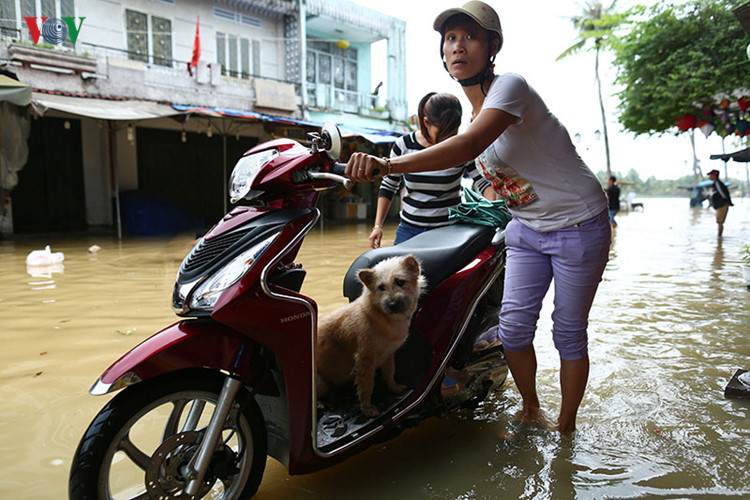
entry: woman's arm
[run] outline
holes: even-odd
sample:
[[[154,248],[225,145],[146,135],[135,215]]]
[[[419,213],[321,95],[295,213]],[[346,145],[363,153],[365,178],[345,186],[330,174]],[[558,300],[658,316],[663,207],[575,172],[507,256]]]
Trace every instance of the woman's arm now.
[[[375,220],[373,228],[369,238],[371,248],[380,248],[383,234],[382,227],[392,200],[384,196],[379,196],[377,200],[377,204]]]
[[[466,131],[442,142],[420,151],[396,157],[390,159],[391,168],[390,173],[385,160],[362,153],[354,153],[347,164],[346,175],[353,180],[361,182],[371,181],[373,177],[372,173],[375,169],[379,169],[379,175],[394,173],[417,172],[439,170],[459,165],[475,158],[481,153],[510,125],[516,121],[517,117],[499,109],[483,109],[470,125]]]

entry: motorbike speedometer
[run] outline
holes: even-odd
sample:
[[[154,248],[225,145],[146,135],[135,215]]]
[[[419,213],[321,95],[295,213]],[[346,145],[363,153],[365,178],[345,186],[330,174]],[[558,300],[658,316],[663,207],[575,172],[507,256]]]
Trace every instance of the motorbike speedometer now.
[[[251,189],[254,180],[263,167],[279,155],[278,149],[270,149],[245,156],[239,159],[234,168],[230,177],[229,188],[229,194],[232,205],[241,199],[246,198],[251,199],[262,193]]]

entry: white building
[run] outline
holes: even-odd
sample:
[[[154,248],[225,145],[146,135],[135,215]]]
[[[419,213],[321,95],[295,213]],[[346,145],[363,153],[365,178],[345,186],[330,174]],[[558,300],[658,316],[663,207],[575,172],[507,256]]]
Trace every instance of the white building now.
[[[120,217],[127,228],[150,234],[181,222],[209,225],[225,212],[227,172],[241,154],[256,143],[281,135],[303,140],[305,132],[326,120],[338,121],[344,131],[379,142],[383,131],[401,131],[406,116],[404,22],[341,0],[0,0],[0,69],[34,88],[28,160],[15,178],[4,179],[1,193],[11,195],[15,228],[21,232],[80,229],[89,226],[117,226]],[[382,75],[389,93],[372,96],[372,43],[387,39],[387,75]],[[198,29],[200,56],[195,67],[191,67]]]

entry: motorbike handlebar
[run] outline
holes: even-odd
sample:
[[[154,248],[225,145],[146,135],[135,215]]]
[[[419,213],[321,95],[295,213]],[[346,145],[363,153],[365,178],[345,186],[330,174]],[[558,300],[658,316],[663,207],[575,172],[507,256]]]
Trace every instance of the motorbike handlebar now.
[[[343,174],[345,174],[346,163],[333,162],[329,168],[329,172],[307,172],[311,179],[325,179],[334,181],[340,183],[348,190],[353,186],[353,182]]]
[[[339,175],[343,176],[345,175],[345,171],[347,164],[345,163],[337,162],[333,162],[330,167],[330,172]]]
[[[330,168],[331,173],[344,176],[347,163],[333,162]],[[380,173],[380,169],[374,169],[372,173],[373,177],[377,177]]]

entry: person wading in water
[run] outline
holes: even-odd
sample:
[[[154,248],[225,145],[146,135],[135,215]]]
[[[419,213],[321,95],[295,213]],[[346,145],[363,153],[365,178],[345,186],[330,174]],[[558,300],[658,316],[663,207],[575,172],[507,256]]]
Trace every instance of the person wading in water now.
[[[458,81],[472,106],[473,121],[464,132],[424,150],[392,158],[381,158],[354,152],[347,165],[346,174],[355,181],[371,181],[375,170],[383,174],[422,172],[459,165],[476,157],[478,170],[492,183],[496,196],[504,198],[514,218],[506,227],[507,263],[499,331],[511,373],[523,400],[523,407],[518,416],[526,424],[545,425],[536,390],[537,363],[533,342],[542,301],[554,277],[553,340],[561,358],[560,379],[562,402],[556,428],[564,435],[571,435],[576,427],[576,416],[586,388],[589,371],[587,340],[588,314],[608,259],[611,234],[606,197],[599,181],[578,155],[566,129],[522,76],[515,74],[493,74],[494,60],[504,41],[499,17],[494,9],[484,2],[470,1],[461,7],[447,10],[437,16],[432,27],[441,34],[440,48],[444,66],[454,80]]]

